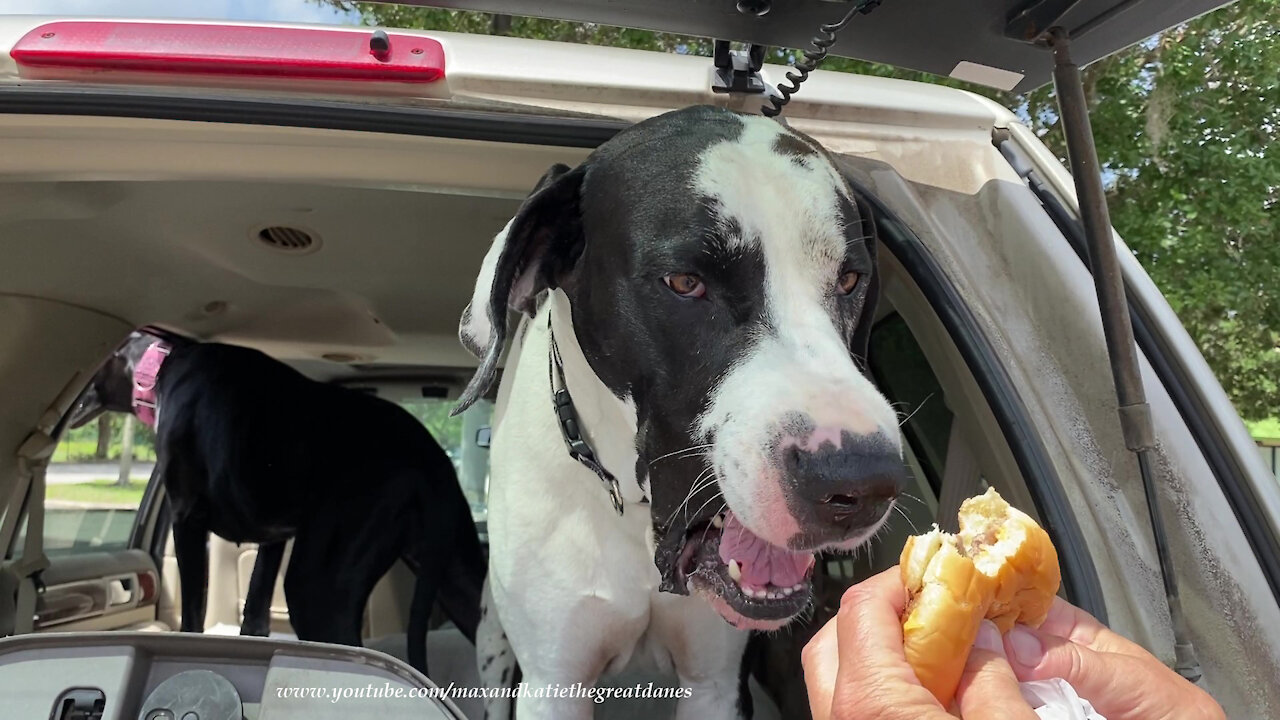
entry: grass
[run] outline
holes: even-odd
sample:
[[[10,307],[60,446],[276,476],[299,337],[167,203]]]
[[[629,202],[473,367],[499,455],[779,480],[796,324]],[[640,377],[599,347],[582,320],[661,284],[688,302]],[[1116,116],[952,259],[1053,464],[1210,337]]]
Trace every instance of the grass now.
[[[65,438],[60,441],[52,458],[52,462],[82,462],[93,461],[97,446],[96,438]],[[155,455],[152,448],[135,444],[134,451],[135,460],[142,461],[154,461]],[[121,447],[119,442],[115,442],[110,445],[107,459],[98,461],[107,462],[118,460],[120,456]]]
[[[103,479],[86,483],[49,485],[46,489],[46,499],[91,503],[139,506],[147,484],[147,481],[133,482],[124,487],[117,486],[115,479]]]
[[[1259,439],[1280,439],[1280,418],[1268,418],[1268,419],[1257,421],[1246,421],[1246,424],[1252,436]]]

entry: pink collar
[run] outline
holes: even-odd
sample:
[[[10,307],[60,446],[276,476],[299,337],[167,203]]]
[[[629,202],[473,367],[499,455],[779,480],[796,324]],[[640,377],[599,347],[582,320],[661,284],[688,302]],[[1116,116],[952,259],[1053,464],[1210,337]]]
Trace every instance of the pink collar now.
[[[171,347],[161,341],[156,341],[149,346],[136,365],[133,372],[132,407],[137,418],[146,425],[154,428],[158,418],[158,410],[156,390],[157,379],[160,368],[170,351]]]

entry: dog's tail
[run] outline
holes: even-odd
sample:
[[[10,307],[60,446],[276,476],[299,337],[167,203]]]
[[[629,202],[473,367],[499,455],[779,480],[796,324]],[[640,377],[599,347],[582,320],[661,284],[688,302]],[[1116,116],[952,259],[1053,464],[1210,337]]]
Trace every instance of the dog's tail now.
[[[407,652],[409,664],[424,674],[427,674],[427,664],[426,641],[430,624],[431,612],[434,604],[438,579],[429,569],[436,564],[417,559],[415,571],[415,584],[410,606],[410,612],[407,630]]]
[[[481,614],[481,600],[487,569],[487,564],[475,524],[467,510],[467,517],[459,518],[457,536],[444,569],[438,601],[443,611],[469,641],[474,644]]]
[[[416,575],[407,631],[409,664],[425,673],[426,663],[426,643],[433,607],[438,602],[444,613],[470,642],[475,643],[484,581],[487,567],[475,523],[471,516],[469,505],[459,490],[455,503],[446,498],[436,498],[426,502],[449,503],[455,509],[438,513],[439,524],[432,529],[441,534],[423,533],[427,537],[437,537],[436,544],[421,543],[417,549],[418,556],[410,563]],[[424,517],[433,517],[428,511]]]

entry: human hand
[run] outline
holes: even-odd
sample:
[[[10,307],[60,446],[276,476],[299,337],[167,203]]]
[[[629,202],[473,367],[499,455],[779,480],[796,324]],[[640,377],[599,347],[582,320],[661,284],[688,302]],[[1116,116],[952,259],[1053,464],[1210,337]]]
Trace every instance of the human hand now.
[[[954,719],[919,682],[904,655],[901,617],[907,598],[897,566],[850,588],[843,597],[839,613],[818,632],[801,653],[813,720],[950,720]],[[1036,720],[1036,715],[1019,693],[1017,678],[1005,655],[998,629],[990,622],[984,620],[958,688],[957,702],[962,717],[995,720]]]
[[[1026,681],[1059,677],[1066,680],[1108,720],[1225,720],[1224,711],[1207,693],[1182,678],[1137,644],[1108,629],[1089,614],[1057,598],[1046,620],[1037,630],[1019,624],[1005,636],[1004,643],[1011,665],[1019,680]]]

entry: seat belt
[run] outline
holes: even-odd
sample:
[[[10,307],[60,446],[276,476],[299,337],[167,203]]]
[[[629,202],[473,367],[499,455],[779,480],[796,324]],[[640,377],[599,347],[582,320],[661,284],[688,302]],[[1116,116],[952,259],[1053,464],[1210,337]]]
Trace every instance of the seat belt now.
[[[10,564],[8,571],[18,582],[14,619],[13,634],[23,634],[33,632],[37,597],[44,590],[39,574],[49,567],[49,561],[43,550],[45,507],[46,472],[49,460],[56,446],[56,441],[43,431],[36,431],[31,434],[19,449],[18,458],[19,484],[24,478],[28,479],[26,497],[26,532],[20,557]]]
[[[35,428],[19,447],[17,453],[17,477],[9,508],[24,508],[26,515],[26,527],[23,547],[18,558],[0,565],[0,591],[6,591],[16,582],[15,611],[12,628],[0,627],[0,635],[31,633],[34,629],[37,598],[45,589],[39,575],[51,565],[43,550],[45,509],[46,470],[57,445],[57,434],[62,417],[81,392],[83,386],[82,377],[78,372],[63,388],[51,406],[44,412]],[[19,515],[11,520],[6,517],[0,527],[0,540],[10,542],[16,529],[10,524],[22,520]],[[8,594],[0,602],[8,605]]]

